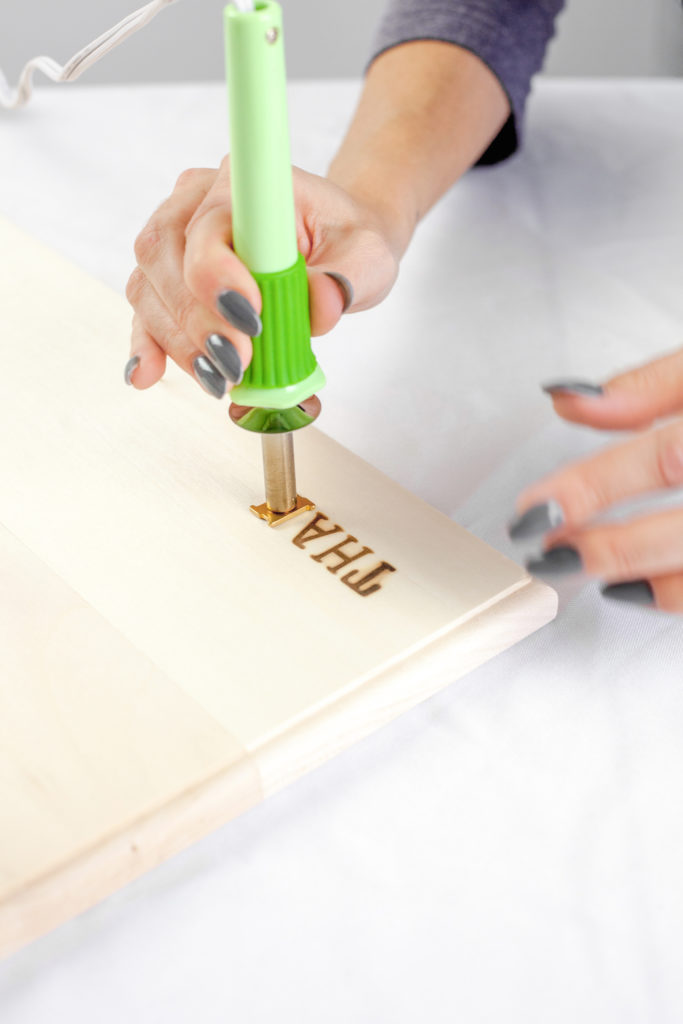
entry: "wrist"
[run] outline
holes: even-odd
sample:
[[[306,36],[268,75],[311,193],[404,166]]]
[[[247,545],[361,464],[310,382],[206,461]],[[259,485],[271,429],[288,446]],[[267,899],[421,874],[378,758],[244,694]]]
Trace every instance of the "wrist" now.
[[[404,254],[419,220],[478,158],[509,116],[509,103],[497,77],[478,57],[461,47],[439,40],[415,40],[396,46],[379,55],[370,66],[355,115],[327,176],[372,212],[398,259]]]

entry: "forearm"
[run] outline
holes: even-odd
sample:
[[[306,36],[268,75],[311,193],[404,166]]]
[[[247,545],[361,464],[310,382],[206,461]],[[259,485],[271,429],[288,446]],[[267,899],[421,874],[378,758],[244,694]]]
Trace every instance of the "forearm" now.
[[[399,257],[404,252],[420,219],[448,188],[480,157],[510,115],[509,101],[497,77],[478,57],[461,47],[442,41],[416,40],[395,47],[380,55],[370,67],[359,104],[346,136],[330,168],[328,177],[370,208],[381,221]]]

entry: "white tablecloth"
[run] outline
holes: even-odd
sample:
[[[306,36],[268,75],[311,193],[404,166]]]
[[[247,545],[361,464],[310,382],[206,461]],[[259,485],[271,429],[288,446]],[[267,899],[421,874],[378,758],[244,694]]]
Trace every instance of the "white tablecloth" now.
[[[0,1019],[6,1024],[297,1022],[301,1024],[467,1022],[666,1024],[683,1019],[683,620],[603,601],[594,582],[561,582],[558,621],[277,796],[0,966]],[[538,382],[568,375],[595,380],[683,344],[683,82],[539,82],[531,104],[525,152],[503,166],[471,172],[421,225],[392,296],[379,309],[349,317],[316,348],[328,376],[320,427],[506,553],[520,558],[503,531],[518,489],[558,463],[606,443],[604,437],[558,422]],[[44,88],[25,112],[0,119],[0,210],[117,289],[126,284],[134,235],[186,165],[215,165],[225,148],[223,87]],[[351,112],[359,87],[353,83],[305,83],[291,88],[294,161],[312,170],[324,170]]]

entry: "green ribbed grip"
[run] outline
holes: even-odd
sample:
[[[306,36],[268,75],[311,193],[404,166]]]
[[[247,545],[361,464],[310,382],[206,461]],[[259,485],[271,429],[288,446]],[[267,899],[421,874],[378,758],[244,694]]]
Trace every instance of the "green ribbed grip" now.
[[[253,357],[241,383],[231,391],[231,400],[237,404],[275,408],[291,408],[312,395],[326,381],[311,349],[307,274],[304,256],[300,253],[295,264],[286,270],[275,273],[253,273],[263,298],[262,320],[263,332],[253,340]]]

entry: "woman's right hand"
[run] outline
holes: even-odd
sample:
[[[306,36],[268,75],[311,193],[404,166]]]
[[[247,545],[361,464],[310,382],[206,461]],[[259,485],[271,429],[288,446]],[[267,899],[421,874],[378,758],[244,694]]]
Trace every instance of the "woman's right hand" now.
[[[137,265],[128,282],[126,294],[134,310],[130,355],[125,374],[126,381],[140,390],[151,386],[162,377],[168,356],[218,399],[241,378],[253,355],[251,338],[260,333],[261,296],[255,281],[231,247],[232,235],[229,157],[217,169],[192,169],[182,173],[170,197],[156,210],[135,241]],[[312,335],[328,333],[344,312],[370,308],[386,296],[398,274],[399,251],[378,215],[330,181],[294,168],[294,186],[298,248],[307,262]]]

